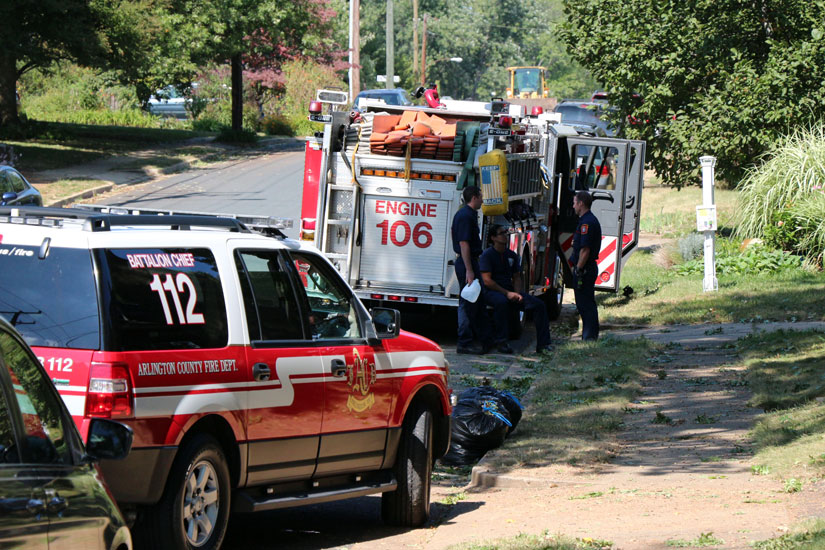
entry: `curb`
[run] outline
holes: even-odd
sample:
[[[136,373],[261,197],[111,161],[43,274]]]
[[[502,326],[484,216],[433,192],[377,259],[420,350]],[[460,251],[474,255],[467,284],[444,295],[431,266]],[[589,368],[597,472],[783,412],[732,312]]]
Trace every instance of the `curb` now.
[[[62,207],[73,203],[79,200],[91,198],[97,195],[108,192],[117,187],[130,186],[149,182],[160,178],[163,176],[191,169],[191,165],[190,161],[184,161],[162,168],[152,168],[144,169],[144,176],[135,179],[131,181],[119,183],[109,183],[85,190],[54,201],[46,205],[49,207]]]
[[[522,475],[504,474],[487,469],[484,457],[477,465],[473,467],[469,487],[482,489],[493,488],[544,488],[565,485],[581,485],[580,481],[573,482],[539,477],[531,477]]]

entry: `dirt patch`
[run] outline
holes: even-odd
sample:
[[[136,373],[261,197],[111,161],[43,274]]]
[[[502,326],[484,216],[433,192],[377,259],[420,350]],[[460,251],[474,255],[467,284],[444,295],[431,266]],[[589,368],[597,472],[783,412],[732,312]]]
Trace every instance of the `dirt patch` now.
[[[661,356],[654,358],[643,379],[643,394],[626,408],[624,429],[617,438],[617,456],[610,463],[581,466],[560,465],[511,471],[501,477],[494,470],[481,475],[489,461],[482,461],[474,476],[483,486],[459,486],[454,479],[437,481],[433,490],[433,519],[427,528],[370,541],[369,548],[414,548],[439,549],[474,540],[481,541],[527,533],[546,533],[611,541],[616,549],[665,549],[680,541],[684,543],[715,540],[718,548],[747,549],[751,542],[782,535],[794,523],[806,517],[825,516],[821,484],[813,484],[796,493],[787,493],[778,479],[753,472],[753,451],[748,432],[760,410],[746,406],[750,394],[743,382],[743,367],[728,343],[738,337],[738,330],[694,326],[648,332],[658,340],[672,343]],[[362,543],[349,548],[367,548]]]

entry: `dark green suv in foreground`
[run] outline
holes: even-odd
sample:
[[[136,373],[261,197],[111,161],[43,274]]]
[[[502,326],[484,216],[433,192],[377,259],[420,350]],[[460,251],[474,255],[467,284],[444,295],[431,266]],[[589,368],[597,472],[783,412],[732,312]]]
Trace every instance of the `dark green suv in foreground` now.
[[[128,455],[132,440],[132,432],[128,427],[110,420],[96,419],[90,424],[88,440],[85,448],[73,421],[43,367],[12,326],[0,316],[0,548],[66,550],[132,550],[130,533],[118,508],[105,486],[95,461],[102,458],[119,459]],[[1,316],[14,316],[16,312],[0,312]]]

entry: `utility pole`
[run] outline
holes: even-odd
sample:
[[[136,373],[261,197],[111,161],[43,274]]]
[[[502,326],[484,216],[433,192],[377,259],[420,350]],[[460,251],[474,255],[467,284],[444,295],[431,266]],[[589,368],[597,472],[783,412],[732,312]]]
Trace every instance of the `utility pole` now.
[[[350,0],[349,59],[350,66],[349,71],[349,99],[351,103],[360,91],[360,0]]]
[[[394,33],[393,0],[387,0],[386,15],[386,88],[391,89],[395,87],[394,80]]]
[[[427,21],[428,15],[424,13],[423,17],[422,34],[422,46],[421,65],[421,69],[420,73],[421,77],[421,85],[426,87],[426,56],[427,34]]]
[[[413,75],[418,68],[418,0],[413,0],[413,68]]]

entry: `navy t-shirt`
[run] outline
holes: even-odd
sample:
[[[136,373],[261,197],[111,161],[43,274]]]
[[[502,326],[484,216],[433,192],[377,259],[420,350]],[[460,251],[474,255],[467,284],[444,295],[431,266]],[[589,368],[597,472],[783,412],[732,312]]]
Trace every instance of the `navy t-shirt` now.
[[[482,249],[478,225],[478,212],[466,204],[455,214],[451,228],[453,248],[456,254],[460,255],[461,253],[459,242],[466,241],[470,244],[471,257],[476,258],[482,253]]]
[[[592,267],[596,267],[601,244],[602,234],[600,224],[598,220],[592,212],[588,211],[579,218],[579,222],[573,238],[573,252],[572,261],[574,265],[577,265],[581,248],[590,248],[590,253],[587,264]]]
[[[481,273],[490,272],[493,280],[506,290],[514,291],[514,287],[512,282],[512,278],[515,273],[520,273],[521,269],[519,258],[516,253],[508,249],[501,253],[497,251],[491,246],[484,251],[479,260],[479,265]]]

